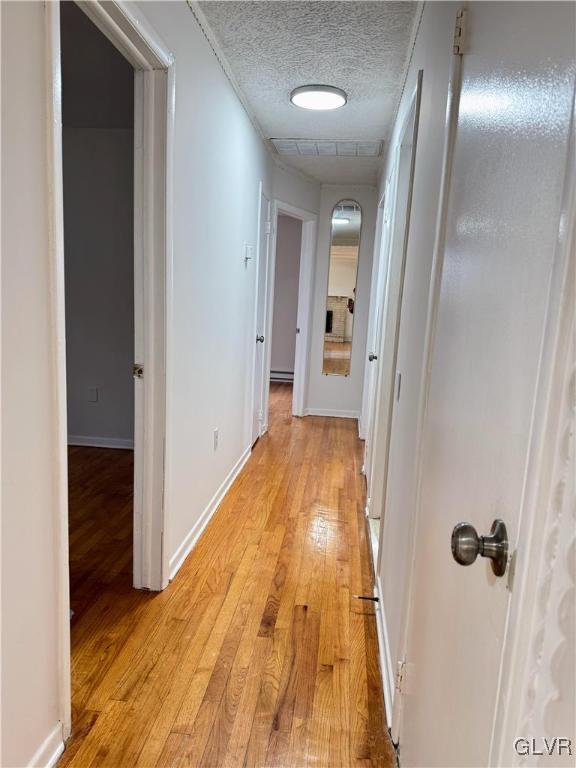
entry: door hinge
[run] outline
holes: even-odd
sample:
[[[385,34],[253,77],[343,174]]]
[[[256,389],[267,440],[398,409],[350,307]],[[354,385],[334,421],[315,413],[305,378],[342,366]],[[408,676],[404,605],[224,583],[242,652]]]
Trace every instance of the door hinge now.
[[[455,24],[454,34],[453,53],[456,55],[463,55],[465,52],[467,25],[467,9],[462,8],[458,11]]]
[[[271,221],[267,221],[266,223],[265,221],[265,234],[266,234],[270,235],[272,232],[272,223]]]
[[[134,363],[133,366],[132,370],[133,372],[133,376],[139,378],[143,378],[144,373],[144,369],[142,364]]]
[[[405,680],[406,668],[406,660],[401,660],[397,662],[397,668],[395,686],[395,690],[400,694],[403,692]]]

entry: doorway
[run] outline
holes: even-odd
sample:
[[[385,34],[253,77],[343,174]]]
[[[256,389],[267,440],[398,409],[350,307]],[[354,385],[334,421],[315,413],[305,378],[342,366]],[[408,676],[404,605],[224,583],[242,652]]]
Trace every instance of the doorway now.
[[[73,626],[97,598],[100,584],[116,579],[132,583],[133,558],[134,426],[134,384],[132,369],[134,359],[134,69],[75,3],[60,3],[62,79],[62,122],[66,355],[67,398],[70,597]]]
[[[169,582],[168,550],[162,545],[166,535],[164,479],[170,460],[165,450],[167,417],[166,378],[170,352],[166,343],[171,317],[172,248],[170,187],[174,114],[174,58],[134,7],[128,10],[107,2],[62,4],[95,43],[95,48],[81,44],[82,36],[75,27],[70,36],[77,55],[90,56],[110,43],[132,80],[131,96],[124,105],[132,123],[111,126],[122,131],[131,151],[118,152],[124,163],[113,161],[110,153],[103,167],[94,168],[94,156],[89,174],[111,172],[97,200],[93,188],[87,194],[91,205],[81,207],[82,173],[70,184],[70,159],[82,157],[80,138],[69,146],[70,114],[65,115],[62,131],[62,79],[66,80],[67,20],[61,18],[60,3],[47,5],[50,64],[50,176],[52,199],[52,250],[53,312],[58,345],[58,471],[59,523],[60,709],[64,738],[71,732],[70,582],[69,545],[82,538],[82,547],[96,558],[98,551],[108,553],[100,571],[109,579],[122,572],[133,587],[161,591]],[[66,367],[80,348],[106,329],[107,318],[92,323],[91,330],[71,320],[76,308],[71,298],[77,288],[73,266],[74,258],[91,258],[94,272],[106,263],[110,255],[101,251],[108,247],[116,254],[132,251],[132,265],[123,260],[124,292],[120,309],[112,301],[111,276],[98,286],[89,269],[79,269],[76,279],[86,278],[81,286],[93,311],[102,311],[97,301],[124,317],[122,355],[112,358],[112,367],[123,385],[113,378],[96,381],[94,370],[75,364],[72,378]],[[113,517],[120,507],[124,512],[115,518],[117,541],[124,547],[122,556],[114,559],[96,533],[104,509]],[[87,428],[100,403],[102,413],[113,389],[121,389],[126,399],[117,413],[98,434]],[[88,100],[98,93],[104,103],[99,108],[116,107],[113,95],[87,78],[77,86],[85,91],[73,100],[94,111]],[[68,504],[68,450],[72,455],[69,475],[81,493],[70,493],[70,504],[83,506],[83,523],[73,534],[67,531],[75,525]],[[70,203],[84,217],[71,241],[81,254],[74,256],[70,241]],[[83,228],[93,232],[101,246],[83,245]],[[94,79],[106,75],[111,64],[98,65],[93,71]],[[112,189],[110,181],[121,166],[123,183]],[[110,129],[80,120],[74,128]],[[123,189],[121,211],[102,196],[115,200]],[[115,481],[104,455],[115,457],[111,464],[118,473]],[[77,404],[85,418],[73,421],[72,412]],[[110,232],[98,233],[92,216],[99,212],[98,226]],[[78,460],[81,449],[89,447],[92,456]],[[98,356],[108,352],[101,340],[96,346]],[[111,259],[112,274],[121,267]],[[73,387],[79,402],[68,396]],[[123,425],[115,434],[109,425]],[[132,223],[132,231],[125,225],[128,218]],[[132,276],[132,294],[127,286]],[[109,215],[107,223],[100,211]]]
[[[255,331],[256,353],[254,358],[252,444],[268,430],[271,379],[275,382],[282,380],[292,382],[292,416],[304,416],[306,395],[308,384],[308,362],[314,255],[316,240],[317,215],[278,200],[269,203],[261,188],[258,257],[256,284]],[[283,287],[289,268],[291,289],[290,301],[284,302],[281,296],[281,312],[289,312],[293,326],[293,334],[281,326],[277,315],[275,332],[274,327],[275,318],[276,274],[278,268],[280,272],[279,281]],[[284,251],[285,246],[293,261],[289,266],[285,264]],[[278,360],[292,360],[293,354],[293,371],[280,371],[291,366]],[[298,270],[296,278],[293,260],[297,258]],[[296,310],[294,306],[294,296],[297,283]],[[277,265],[278,249],[282,262]],[[297,232],[301,233],[297,246]],[[298,246],[298,257],[293,254]],[[273,348],[275,356],[273,368]]]
[[[300,259],[302,236],[302,221],[284,214],[278,214],[277,222],[274,288],[274,301],[272,312],[270,383],[279,385],[275,389],[284,388],[287,397],[292,395],[295,368],[296,340],[300,330],[297,325]]]

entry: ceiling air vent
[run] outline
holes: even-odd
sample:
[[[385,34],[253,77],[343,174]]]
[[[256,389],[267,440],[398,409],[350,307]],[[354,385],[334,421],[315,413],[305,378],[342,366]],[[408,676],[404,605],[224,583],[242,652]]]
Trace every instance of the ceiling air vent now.
[[[382,141],[357,141],[351,140],[341,141],[319,140],[288,138],[289,139],[274,138],[270,140],[279,155],[300,156],[333,157],[337,156],[346,157],[377,157],[381,154],[382,146]]]

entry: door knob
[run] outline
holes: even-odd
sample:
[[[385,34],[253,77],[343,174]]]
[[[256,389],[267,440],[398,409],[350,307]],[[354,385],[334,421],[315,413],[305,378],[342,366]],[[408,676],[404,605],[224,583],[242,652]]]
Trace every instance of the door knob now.
[[[372,353],[370,353],[368,357],[369,361],[372,362],[378,359],[376,354]]]
[[[465,567],[475,562],[478,554],[491,559],[491,565],[493,572],[496,576],[503,576],[506,570],[508,551],[508,539],[506,526],[502,520],[496,519],[492,525],[489,536],[479,536],[474,526],[466,522],[458,523],[453,530],[451,540],[452,553],[456,562]]]
[[[259,343],[257,342],[263,343],[264,341],[264,336],[262,335],[256,337],[256,342]]]

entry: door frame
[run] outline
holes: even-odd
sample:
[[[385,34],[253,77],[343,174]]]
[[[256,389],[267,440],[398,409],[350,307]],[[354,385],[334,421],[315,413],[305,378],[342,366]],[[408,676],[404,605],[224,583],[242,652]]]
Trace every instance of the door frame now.
[[[166,536],[165,480],[169,465],[167,425],[169,421],[168,376],[171,366],[170,334],[172,307],[172,191],[175,96],[175,61],[173,55],[133,4],[118,0],[76,0],[78,5],[135,69],[134,156],[134,250],[136,315],[140,306],[143,323],[139,333],[135,332],[135,352],[142,355],[145,377],[136,381],[135,394],[134,559],[134,587],[154,590],[164,589],[169,581],[168,551],[163,542]],[[55,461],[59,515],[57,549],[59,581],[58,610],[59,619],[60,691],[59,707],[64,740],[71,734],[71,668],[69,601],[67,423],[63,174],[62,151],[60,5],[46,2],[47,86],[48,185],[50,201],[50,262],[52,330],[55,348],[54,371],[57,412],[57,449]],[[141,460],[136,461],[139,443]]]
[[[302,222],[302,230],[300,258],[298,296],[297,325],[299,332],[296,337],[292,408],[292,415],[300,417],[305,416],[306,396],[308,387],[311,321],[317,227],[317,214],[284,202],[276,198],[272,202],[272,234],[268,257],[265,320],[265,334],[268,342],[265,346],[265,360],[263,390],[263,434],[268,428],[272,335],[274,300],[274,286],[276,259],[278,214],[285,214]]]

